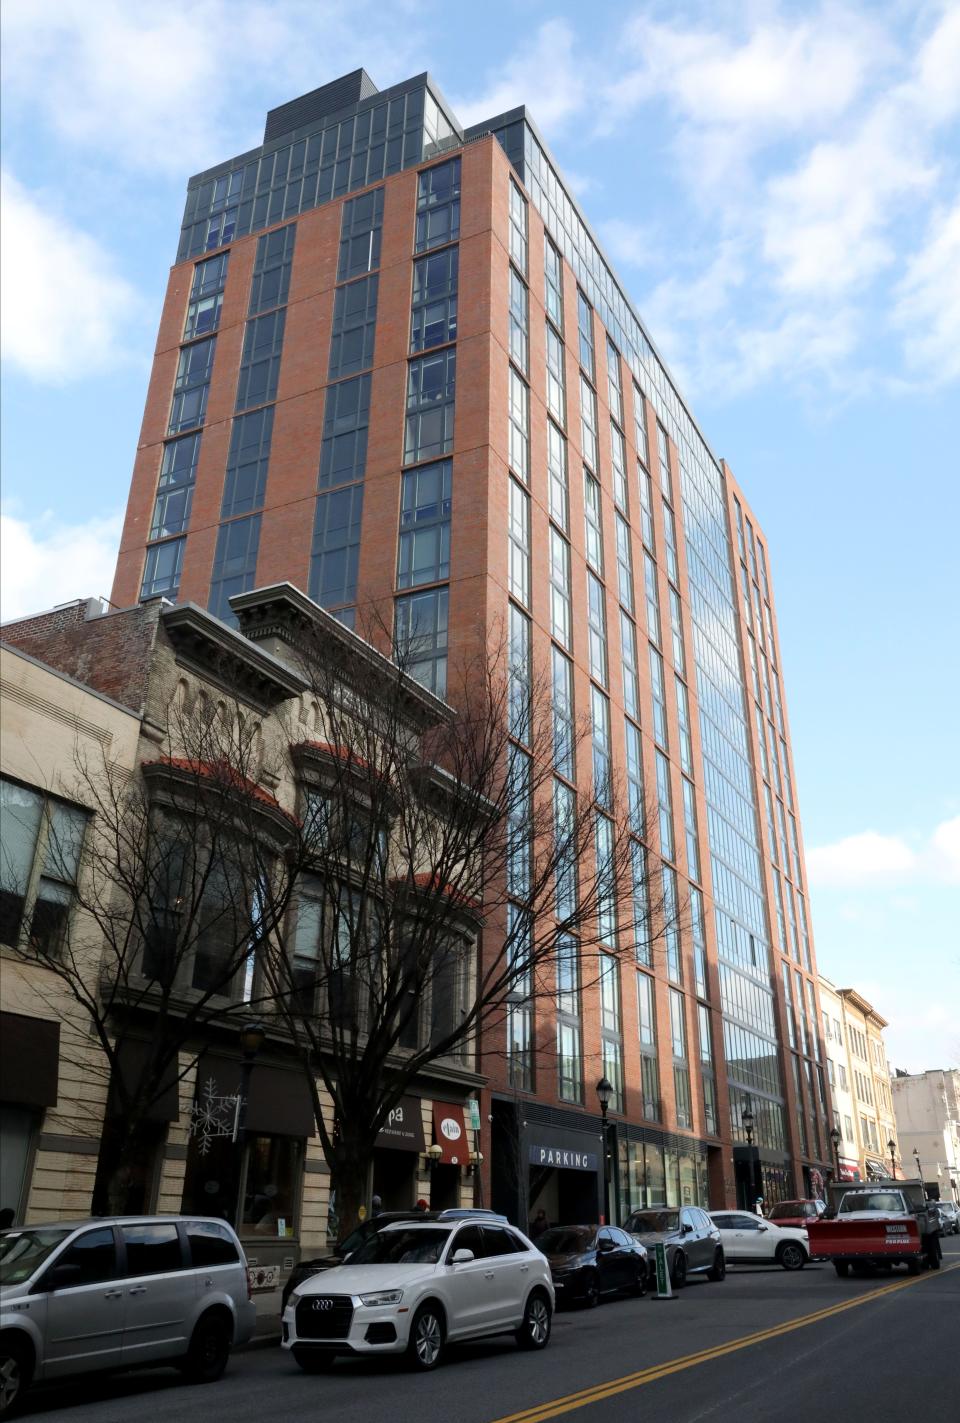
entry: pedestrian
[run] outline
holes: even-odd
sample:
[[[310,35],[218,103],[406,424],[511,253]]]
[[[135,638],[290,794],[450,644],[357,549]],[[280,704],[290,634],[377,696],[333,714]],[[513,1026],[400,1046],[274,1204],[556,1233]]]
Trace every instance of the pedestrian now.
[[[539,1209],[530,1226],[530,1238],[535,1240],[549,1228],[549,1222],[545,1210]]]
[[[374,1217],[378,1216],[382,1210],[382,1201],[380,1195],[374,1194],[372,1198],[371,1207],[371,1216]]]
[[[755,1213],[762,1218],[764,1217],[764,1201],[762,1196],[758,1196],[755,1203]]]

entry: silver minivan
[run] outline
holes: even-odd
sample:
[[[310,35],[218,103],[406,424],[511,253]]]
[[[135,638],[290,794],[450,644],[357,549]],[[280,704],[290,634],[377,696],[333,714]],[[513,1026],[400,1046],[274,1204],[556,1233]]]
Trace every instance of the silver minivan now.
[[[18,1227],[0,1233],[0,1416],[6,1421],[19,1407],[30,1384],[96,1372],[172,1363],[196,1382],[213,1382],[223,1373],[232,1345],[245,1343],[254,1331],[256,1316],[243,1249],[232,1228],[223,1220],[184,1216],[112,1217]]]

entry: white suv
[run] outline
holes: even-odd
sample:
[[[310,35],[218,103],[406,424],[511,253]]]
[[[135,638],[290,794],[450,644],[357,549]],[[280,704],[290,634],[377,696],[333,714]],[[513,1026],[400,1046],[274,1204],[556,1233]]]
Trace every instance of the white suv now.
[[[503,1223],[455,1221],[397,1222],[367,1240],[345,1264],[304,1280],[291,1295],[283,1315],[283,1345],[308,1373],[328,1368],[337,1355],[407,1354],[412,1367],[432,1370],[440,1362],[446,1343],[511,1332],[524,1349],[542,1349],[549,1341],[555,1298],[549,1267],[543,1255],[517,1230]]]

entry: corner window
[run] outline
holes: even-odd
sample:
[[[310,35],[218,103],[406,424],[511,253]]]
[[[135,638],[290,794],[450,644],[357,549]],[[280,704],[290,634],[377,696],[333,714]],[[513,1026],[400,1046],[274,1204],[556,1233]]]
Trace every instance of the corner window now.
[[[2,819],[4,844],[0,862],[0,942],[13,946],[20,943],[26,929],[26,945],[43,957],[55,956],[62,947],[75,888],[87,817],[86,812],[5,778],[0,778],[0,815]]]
[[[178,593],[186,539],[181,537],[147,547],[143,579],[140,596],[141,600],[149,597],[164,595],[174,602]]]

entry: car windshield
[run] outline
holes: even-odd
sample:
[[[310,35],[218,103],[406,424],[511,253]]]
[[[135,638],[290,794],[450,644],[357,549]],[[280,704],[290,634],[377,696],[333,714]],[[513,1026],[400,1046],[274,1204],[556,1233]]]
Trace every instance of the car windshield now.
[[[591,1248],[595,1232],[588,1228],[555,1227],[542,1233],[536,1243],[539,1250],[545,1254],[565,1255],[583,1252]]]
[[[73,1227],[65,1228],[42,1228],[9,1231],[0,1236],[0,1286],[15,1285],[27,1280],[50,1255],[72,1232]]]
[[[629,1219],[628,1229],[640,1234],[647,1233],[668,1233],[677,1231],[679,1227],[679,1216],[677,1211],[646,1211],[634,1213]]]
[[[770,1219],[774,1220],[787,1218],[804,1217],[813,1214],[814,1208],[801,1203],[787,1202],[774,1206],[770,1213]]]
[[[900,1213],[904,1210],[901,1195],[897,1192],[874,1191],[870,1192],[851,1193],[844,1196],[840,1203],[838,1213],[844,1213],[868,1211]]]
[[[437,1263],[450,1235],[449,1230],[418,1227],[411,1229],[387,1229],[370,1237],[350,1258],[349,1266],[372,1264],[398,1264]]]
[[[362,1243],[370,1235],[372,1222],[365,1222],[358,1226],[341,1241],[336,1248],[336,1253],[342,1257],[357,1250]]]

